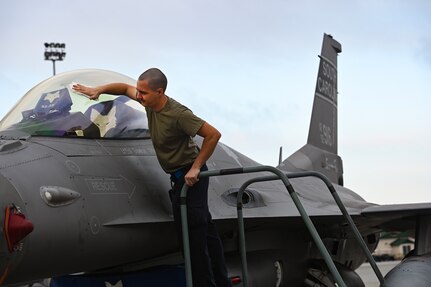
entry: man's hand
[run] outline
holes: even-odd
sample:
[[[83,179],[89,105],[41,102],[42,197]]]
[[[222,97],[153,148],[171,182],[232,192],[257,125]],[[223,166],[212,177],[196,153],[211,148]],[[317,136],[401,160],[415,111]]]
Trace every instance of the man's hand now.
[[[72,86],[72,89],[79,93],[86,95],[91,99],[95,100],[99,97],[101,93],[99,90],[100,89],[85,86],[80,84],[76,84]]]
[[[200,169],[192,167],[186,174],[184,178],[185,179],[185,183],[189,186],[193,186],[195,183],[199,181],[199,178],[198,178],[200,171]]]

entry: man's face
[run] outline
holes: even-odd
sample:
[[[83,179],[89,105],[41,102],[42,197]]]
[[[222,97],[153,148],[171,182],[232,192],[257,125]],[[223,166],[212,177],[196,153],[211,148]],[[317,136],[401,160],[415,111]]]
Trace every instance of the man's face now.
[[[153,90],[149,87],[148,82],[148,80],[144,80],[142,81],[138,81],[137,84],[136,91],[137,89],[136,97],[138,102],[140,103],[145,107],[153,108],[156,107],[161,99],[162,91],[162,89]]]

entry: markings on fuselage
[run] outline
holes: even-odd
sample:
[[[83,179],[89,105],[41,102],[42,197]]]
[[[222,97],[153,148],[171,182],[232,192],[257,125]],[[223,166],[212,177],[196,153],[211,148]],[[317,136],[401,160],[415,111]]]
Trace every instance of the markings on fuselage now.
[[[70,160],[66,160],[66,165],[68,169],[74,173],[79,174],[80,174],[81,170],[79,166],[79,165],[74,162]]]
[[[130,198],[132,197],[136,187],[135,185],[124,177],[120,176],[119,178],[105,178],[103,177],[85,178],[86,183],[92,195],[117,195],[126,194]]]

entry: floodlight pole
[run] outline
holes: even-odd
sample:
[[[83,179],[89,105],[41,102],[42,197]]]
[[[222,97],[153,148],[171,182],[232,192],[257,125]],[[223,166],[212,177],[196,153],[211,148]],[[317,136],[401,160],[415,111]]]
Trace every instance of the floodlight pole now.
[[[56,75],[55,62],[55,60],[52,60],[53,66],[53,75]]]
[[[52,61],[53,65],[53,75],[56,75],[56,71],[55,64],[56,61],[62,61],[65,57],[66,56],[65,49],[65,43],[44,43],[45,49],[45,54],[44,52],[45,60],[49,60]]]

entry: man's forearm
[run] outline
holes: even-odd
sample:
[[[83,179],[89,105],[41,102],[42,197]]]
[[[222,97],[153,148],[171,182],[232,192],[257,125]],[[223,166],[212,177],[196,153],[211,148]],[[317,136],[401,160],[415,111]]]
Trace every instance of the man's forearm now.
[[[205,122],[199,130],[197,134],[205,139],[204,140],[201,149],[191,168],[186,174],[184,178],[187,185],[192,186],[199,180],[198,178],[201,168],[213,153],[221,136],[220,132],[209,124]]]
[[[195,168],[200,169],[205,163],[207,161],[214,151],[221,136],[220,133],[217,133],[204,138],[201,149],[198,156],[195,160],[191,168]]]
[[[100,86],[97,87],[99,94],[104,94],[121,95],[125,95],[133,99],[136,99],[135,93],[132,93],[131,90],[134,87],[124,83],[113,83],[109,84]]]

